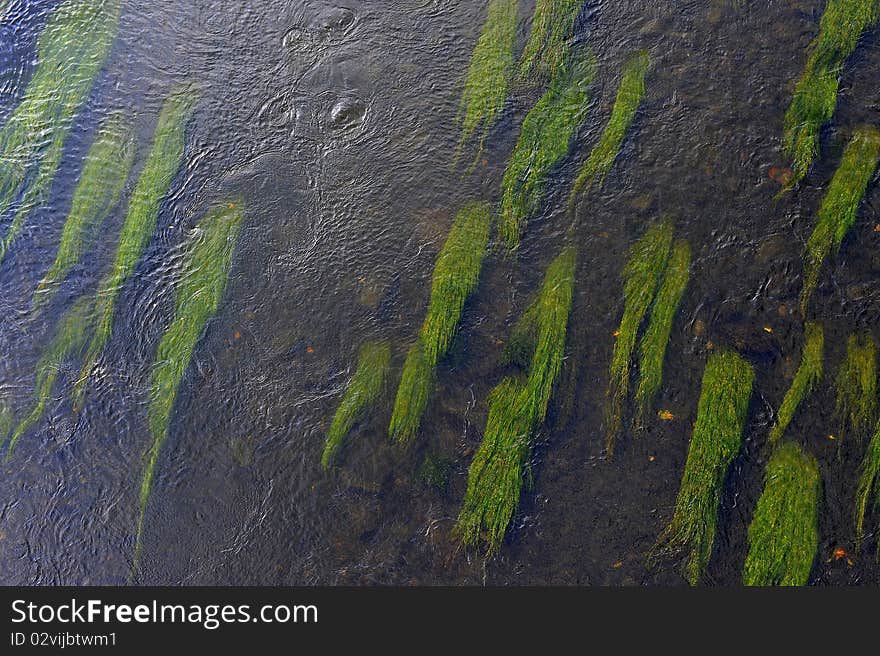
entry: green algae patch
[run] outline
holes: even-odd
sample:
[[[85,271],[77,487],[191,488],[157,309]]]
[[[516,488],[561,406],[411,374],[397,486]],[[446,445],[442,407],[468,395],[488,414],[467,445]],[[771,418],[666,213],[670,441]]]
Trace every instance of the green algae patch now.
[[[485,203],[470,203],[459,212],[443,247],[437,257],[433,274],[431,297],[426,317],[422,325],[417,343],[411,348],[406,361],[389,428],[390,437],[401,443],[408,444],[416,436],[433,387],[436,366],[446,354],[458,327],[465,304],[478,285],[492,218],[491,207]]]
[[[368,341],[360,349],[356,371],[348,385],[328,431],[321,459],[322,467],[326,470],[334,463],[346,437],[356,422],[364,418],[376,402],[385,386],[390,366],[391,350],[387,342],[377,341]]]
[[[783,145],[786,153],[791,158],[794,175],[790,184],[795,184],[805,177],[819,150],[820,129],[831,120],[836,108],[840,75],[846,60],[855,49],[863,33],[876,23],[878,16],[877,0],[828,0],[820,24],[820,32],[810,47],[805,69],[797,83],[791,104],[785,115]]]
[[[187,124],[196,101],[195,96],[187,90],[172,95],[165,103],[160,114],[148,157],[131,197],[113,263],[98,287],[96,311],[96,328],[90,342],[80,376],[74,388],[73,399],[76,406],[81,404],[87,382],[105,344],[111,336],[116,302],[121,289],[129,277],[156,228],[161,203],[168,193],[173,179],[182,164]]]
[[[574,33],[575,23],[583,4],[582,0],[537,0],[534,12],[531,32],[519,64],[518,80],[521,85],[530,86],[538,86],[551,79],[564,64]]]
[[[786,394],[780,407],[776,421],[769,435],[769,442],[771,446],[776,446],[781,439],[802,401],[810,394],[821,379],[823,374],[824,334],[821,324],[808,322],[804,325],[804,337],[805,341],[800,364],[790,387]]]
[[[575,131],[585,117],[589,99],[589,87],[595,77],[596,65],[595,58],[587,52],[571,53],[565,65],[560,67],[548,89],[526,116],[516,145],[510,158],[502,180],[502,194],[498,219],[498,237],[510,250],[516,249],[528,218],[536,212],[543,197],[550,172],[570,151]]]
[[[610,119],[602,135],[575,179],[569,198],[569,209],[574,207],[578,197],[595,186],[602,184],[617,157],[624,139],[632,124],[645,93],[646,77],[650,68],[650,58],[647,51],[641,51],[628,62],[625,67]]]
[[[841,161],[819,210],[816,225],[807,243],[805,258],[804,284],[800,300],[801,310],[805,313],[811,296],[817,285],[822,266],[829,254],[838,250],[844,238],[856,220],[858,209],[876,169],[880,155],[880,130],[869,125],[856,130],[845,150]]]
[[[666,270],[651,308],[649,322],[639,345],[639,382],[636,392],[640,415],[644,418],[649,413],[654,400],[662,384],[664,361],[674,319],[690,279],[691,251],[689,244],[682,240],[677,240],[673,246]]]
[[[510,83],[515,67],[515,52],[519,14],[517,0],[491,0],[483,29],[472,56],[461,103],[461,115],[462,135],[459,148],[476,137],[479,141],[479,151],[482,151],[483,142],[487,133],[497,120],[508,97]]]
[[[624,405],[628,396],[631,360],[636,344],[639,329],[649,310],[666,271],[672,247],[673,229],[671,221],[663,220],[650,227],[634,247],[624,270],[624,288],[625,308],[614,346],[605,413],[606,443],[606,455],[612,456],[617,441],[622,431]]]
[[[7,448],[7,459],[11,456],[16,445],[22,436],[43,417],[45,410],[54,390],[61,367],[67,360],[78,357],[82,352],[93,326],[93,303],[91,298],[80,298],[59,320],[53,339],[43,353],[37,365],[34,395],[34,404],[30,412],[21,420],[12,433]]]
[[[566,334],[572,299],[577,253],[569,246],[548,267],[542,287],[535,302],[537,322],[535,346],[527,378],[506,378],[490,393],[489,414],[483,440],[470,466],[466,495],[454,530],[464,545],[474,546],[484,540],[489,555],[497,552],[518,505],[533,434],[545,422],[548,406],[564,360]]]
[[[171,415],[182,378],[190,364],[195,347],[205,330],[207,323],[216,313],[224,294],[235,247],[237,243],[244,212],[241,203],[233,202],[210,211],[199,223],[189,247],[177,292],[174,318],[162,337],[158,346],[150,387],[148,418],[151,445],[149,449],[139,496],[139,512],[132,572],[136,571],[140,553],[145,512],[149,498],[160,453],[167,436]]]
[[[75,190],[69,215],[64,224],[56,257],[48,272],[37,285],[33,303],[34,311],[42,308],[51,300],[59,285],[75,265],[79,263],[96,232],[112,210],[119,204],[133,165],[135,152],[132,128],[125,123],[123,114],[117,113],[109,116],[102,127],[86,158],[80,178]]]
[[[847,354],[838,371],[836,382],[837,395],[836,404],[837,415],[842,427],[842,435],[850,431],[860,442],[876,423],[877,419],[877,364],[876,343],[870,334],[849,336],[847,344]]]
[[[4,164],[0,171],[0,217],[13,207],[13,216],[0,241],[0,262],[21,231],[30,212],[45,201],[62,158],[65,143],[75,116],[88,97],[98,74],[107,58],[116,34],[121,6],[121,0],[67,0],[52,13],[37,43],[37,67],[21,101],[0,130],[0,160]]]
[[[880,508],[880,425],[878,425],[872,437],[862,464],[861,471],[857,487],[855,501],[855,523],[857,544],[859,549],[864,541],[865,533],[865,521],[868,508],[872,500],[874,509]],[[877,547],[877,558],[880,562],[880,545]]]
[[[722,351],[710,357],[703,377],[701,395],[684,473],[672,520],[659,537],[649,556],[650,564],[668,558],[683,558],[682,572],[685,578],[691,585],[696,585],[702,576],[710,558],[716,533],[717,515],[723,486],[729,466],[740,450],[754,378],[752,367],[738,355],[730,351]]]
[[[819,544],[818,516],[822,485],[817,460],[794,443],[788,442],[776,449],[767,466],[764,489],[758,502],[753,520],[748,529],[749,548],[743,571],[743,583],[748,586],[803,586],[807,584]]]

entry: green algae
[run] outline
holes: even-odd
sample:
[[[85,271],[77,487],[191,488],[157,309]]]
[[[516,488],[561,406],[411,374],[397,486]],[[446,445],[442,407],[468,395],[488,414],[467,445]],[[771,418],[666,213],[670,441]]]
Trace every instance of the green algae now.
[[[11,456],[16,445],[23,435],[42,418],[55,386],[62,365],[69,359],[77,357],[83,350],[93,325],[93,302],[91,298],[85,297],[78,300],[59,320],[53,339],[43,353],[37,365],[34,395],[34,404],[30,412],[21,420],[12,433],[7,448],[7,459]]]
[[[336,459],[346,437],[356,422],[363,418],[376,402],[385,386],[390,366],[391,350],[387,342],[379,341],[367,341],[360,349],[356,371],[348,385],[328,431],[321,459],[322,466],[325,470],[330,468]]]
[[[696,423],[694,427],[686,464],[672,520],[659,537],[649,556],[649,563],[655,563],[662,558],[683,558],[683,574],[690,585],[696,585],[702,576],[710,558],[715,537],[718,511],[721,493],[728,468],[740,449],[754,378],[752,367],[738,355],[730,351],[720,351],[710,357],[704,373]]]
[[[518,0],[491,0],[483,29],[472,56],[461,103],[461,114],[462,134],[460,146],[475,137],[479,137],[479,150],[482,151],[483,142],[488,131],[498,119],[508,96],[510,81],[514,72],[519,6]]]
[[[475,545],[484,540],[490,555],[498,550],[518,504],[533,433],[545,422],[548,406],[564,360],[567,327],[571,306],[577,255],[575,248],[567,247],[549,266],[535,304],[538,308],[535,349],[526,379],[506,377],[492,392],[489,399],[489,414],[483,440],[469,469],[467,490],[455,529],[456,534],[464,545]]]
[[[190,243],[176,295],[175,312],[172,322],[164,333],[158,346],[151,380],[148,413],[148,421],[151,440],[139,496],[139,512],[132,572],[136,571],[139,559],[145,514],[161,449],[167,437],[171,415],[181,381],[191,362],[196,345],[205,331],[207,323],[216,314],[223,297],[244,213],[241,202],[233,202],[209,211],[200,222]]]
[[[845,150],[840,164],[832,180],[819,210],[816,225],[807,243],[805,258],[804,284],[800,300],[801,310],[805,313],[811,296],[817,285],[822,266],[829,254],[838,250],[845,236],[855,222],[859,207],[876,169],[880,155],[880,130],[869,125],[856,130]]]
[[[96,328],[89,345],[82,370],[73,392],[74,405],[81,405],[87,382],[105,344],[111,336],[116,300],[156,228],[161,203],[168,193],[173,179],[182,164],[187,124],[196,100],[195,96],[188,91],[181,91],[169,97],[161,111],[148,157],[129,202],[127,214],[120,234],[115,257],[110,269],[100,283],[97,295],[96,316]]]
[[[624,403],[628,395],[631,362],[639,329],[651,305],[665,273],[672,248],[673,228],[672,222],[666,219],[650,227],[634,247],[624,270],[624,289],[625,307],[613,352],[605,415],[606,441],[606,454],[611,457],[622,429]]]
[[[596,185],[601,185],[616,159],[623,141],[631,126],[645,93],[645,81],[651,65],[647,51],[641,51],[628,62],[625,67],[610,119],[599,141],[592,150],[588,158],[575,179],[569,198],[570,209],[575,206],[577,198]]]
[[[574,34],[574,26],[583,4],[583,0],[537,0],[534,12],[531,33],[520,60],[518,76],[520,85],[537,86],[551,79],[563,65]]]
[[[691,252],[689,244],[682,240],[678,240],[673,244],[667,267],[650,311],[650,319],[639,345],[639,384],[636,391],[636,397],[642,418],[646,416],[662,384],[664,361],[674,319],[690,278]]]
[[[470,203],[459,212],[443,247],[437,257],[433,274],[431,297],[426,317],[422,325],[417,343],[411,348],[406,361],[389,428],[390,437],[406,445],[416,436],[429,399],[438,362],[445,356],[459,324],[465,303],[477,287],[488,240],[492,214],[490,205],[483,203]]]
[[[822,485],[817,460],[794,443],[788,442],[776,449],[767,466],[764,489],[758,502],[753,520],[748,529],[749,548],[743,571],[743,584],[749,586],[802,586],[807,584],[819,544],[818,514]]]
[[[837,395],[836,408],[838,418],[842,425],[842,433],[851,432],[860,442],[877,421],[877,364],[876,343],[870,334],[849,336],[847,347],[847,354],[840,366],[836,380]]]
[[[855,497],[855,524],[857,545],[860,549],[865,536],[864,526],[868,507],[873,497],[873,505],[875,509],[880,507],[880,424],[878,424],[871,439],[862,464]],[[877,547],[877,558],[880,562],[880,545]]]
[[[785,115],[783,146],[793,164],[793,185],[804,178],[818,153],[821,128],[831,120],[836,108],[840,75],[846,60],[855,49],[863,33],[878,20],[878,8],[876,0],[828,0],[820,24],[819,34],[811,45],[804,72],[798,80],[791,104]]]
[[[131,127],[126,125],[122,113],[114,113],[109,116],[102,127],[86,158],[80,178],[74,193],[70,212],[62,230],[61,239],[55,260],[47,273],[37,285],[33,306],[35,310],[47,304],[72,267],[78,263],[96,231],[109,214],[119,203],[134,162],[135,152]]]
[[[563,159],[570,150],[575,130],[585,118],[589,96],[588,91],[596,70],[595,58],[587,52],[577,52],[570,55],[565,65],[560,66],[547,91],[538,101],[524,120],[521,132],[502,179],[502,195],[498,220],[498,236],[510,250],[518,246],[521,234],[529,217],[536,212],[542,200],[550,171]]]
[[[823,372],[824,334],[821,324],[808,322],[804,326],[804,345],[800,365],[779,409],[777,419],[769,435],[769,442],[771,446],[776,446],[784,434],[802,401],[810,394],[821,379]]]
[[[121,0],[67,0],[54,11],[38,40],[37,51],[37,67],[21,101],[0,130],[0,160],[5,164],[0,170],[0,217],[14,207],[12,219],[0,240],[0,262],[4,257],[24,226],[28,214],[45,200],[61,161],[65,142],[73,124],[73,119],[89,95],[98,74],[106,60],[115,37],[121,8]]]

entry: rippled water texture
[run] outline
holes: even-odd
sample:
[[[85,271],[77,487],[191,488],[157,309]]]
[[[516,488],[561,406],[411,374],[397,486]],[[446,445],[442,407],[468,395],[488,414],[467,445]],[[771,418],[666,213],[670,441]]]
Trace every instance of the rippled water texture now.
[[[234,199],[246,208],[222,301],[194,348],[180,383],[152,480],[134,582],[148,584],[683,584],[675,567],[647,568],[646,555],[673,515],[707,359],[720,346],[737,350],[755,369],[755,381],[744,441],[724,483],[715,546],[703,582],[739,585],[748,548],[747,531],[763,487],[767,437],[800,361],[804,327],[799,311],[804,249],[825,191],[856,125],[880,122],[880,53],[876,31],[869,31],[843,69],[836,116],[822,133],[820,157],[799,187],[777,198],[788,162],[782,151],[783,118],[822,14],[824,0],[646,2],[634,0],[584,2],[576,39],[597,58],[588,109],[571,154],[552,170],[540,210],[528,220],[516,255],[490,244],[478,287],[465,306],[460,329],[436,371],[436,382],[417,437],[404,453],[387,436],[399,372],[426,316],[435,259],[459,210],[472,200],[498,203],[505,166],[540,89],[516,88],[487,136],[473,171],[455,162],[463,86],[488,5],[484,0],[248,0],[126,0],[112,51],[86,102],[77,111],[47,201],[32,212],[0,266],[0,398],[18,421],[33,407],[36,371],[65,311],[98,288],[114,258],[128,200],[98,221],[94,240],[39,313],[31,311],[35,288],[52,266],[86,155],[107,116],[124,116],[137,144],[134,168],[122,196],[129,199],[147,160],[159,113],[174,90],[186,88],[199,98],[187,127],[183,160],[159,209],[157,226],[115,300],[114,328],[76,405],[70,393],[83,362],[64,358],[41,419],[19,438],[0,475],[0,584],[123,584],[131,574],[146,456],[152,442],[148,419],[156,351],[173,320],[192,242],[207,211]],[[467,485],[468,470],[486,424],[489,392],[510,372],[500,365],[505,340],[540,286],[549,263],[571,242],[579,251],[568,346],[582,358],[571,422],[559,430],[551,417],[534,441],[528,484],[500,550],[486,563],[482,550],[461,548],[452,534]],[[852,333],[879,332],[880,186],[873,183],[838,257],[827,260],[806,318],[824,325],[826,375],[795,415],[786,433],[817,458],[823,483],[817,555],[809,581],[822,584],[880,583],[876,538],[880,515],[868,513],[864,551],[855,554],[854,497],[866,441],[836,439],[834,378]],[[673,324],[656,410],[635,430],[628,421],[612,460],[604,458],[603,408],[614,339],[624,307],[622,271],[632,245],[664,214],[691,248],[692,276]],[[602,187],[581,203],[576,230],[564,219],[568,189],[610,117],[623,67],[643,48],[652,58],[644,100]],[[37,39],[60,0],[0,0],[0,123],[16,109],[37,66]],[[367,339],[391,344],[390,383],[374,413],[356,423],[328,472],[320,466],[325,436]],[[520,51],[529,34],[525,18],[516,37]],[[531,15],[534,1],[522,1],[521,16]]]

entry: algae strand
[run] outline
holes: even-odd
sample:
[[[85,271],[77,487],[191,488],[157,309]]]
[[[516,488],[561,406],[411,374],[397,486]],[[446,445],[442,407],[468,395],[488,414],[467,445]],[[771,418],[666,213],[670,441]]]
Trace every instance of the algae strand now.
[[[780,407],[776,421],[769,435],[769,442],[771,446],[776,446],[782,437],[801,403],[813,390],[822,377],[823,371],[824,333],[821,325],[813,322],[807,322],[804,326],[804,345],[800,364],[790,387],[786,394]]]
[[[191,92],[184,90],[174,94],[167,99],[161,111],[148,157],[131,197],[111,268],[102,279],[98,288],[96,311],[96,329],[91,339],[80,376],[74,387],[73,396],[75,406],[80,404],[90,375],[106,342],[111,337],[116,300],[155,230],[161,203],[168,193],[173,179],[182,164],[187,124],[196,100]]]
[[[589,98],[588,89],[595,75],[596,65],[594,57],[590,53],[578,51],[571,54],[555,75],[548,89],[524,119],[521,132],[502,179],[502,194],[498,222],[498,236],[511,251],[517,247],[526,222],[537,210],[543,197],[549,173],[569,152],[575,131],[584,118]]]
[[[23,229],[28,214],[45,200],[61,160],[66,139],[71,129],[74,117],[90,93],[95,80],[107,57],[115,37],[121,8],[121,0],[68,0],[54,10],[38,40],[37,49],[37,67],[21,101],[0,130],[0,160],[5,164],[0,170],[0,217],[13,207],[13,216],[0,241],[0,262]]]
[[[876,508],[880,507],[880,423],[875,430],[863,460],[855,497],[855,524],[857,545],[860,549],[865,536],[864,525],[868,508],[873,497],[873,506]],[[880,560],[880,545],[877,547],[877,559]]]
[[[639,329],[651,305],[665,272],[672,248],[673,228],[671,221],[666,219],[650,227],[634,247],[624,270],[624,288],[625,308],[614,346],[605,412],[606,452],[609,457],[613,455],[616,442],[622,431],[623,409],[628,393],[631,361]]]
[[[160,453],[168,433],[171,415],[182,378],[190,364],[195,347],[205,331],[207,323],[216,314],[223,297],[244,213],[241,202],[232,202],[209,211],[199,223],[189,246],[176,297],[174,318],[160,340],[151,379],[148,421],[151,441],[140,490],[136,542],[132,571],[136,571],[139,559],[145,514]]]
[[[842,425],[842,434],[851,431],[860,442],[877,421],[877,370],[876,343],[870,334],[849,336],[847,347],[847,354],[838,371],[836,382],[837,393],[836,408],[838,418]]]
[[[811,296],[817,285],[821,269],[828,255],[838,250],[845,236],[856,220],[857,212],[880,158],[880,130],[869,125],[856,130],[845,150],[840,165],[835,173],[820,207],[815,228],[807,242],[805,258],[804,284],[800,300],[801,312],[805,313]]]
[[[764,489],[759,499],[752,522],[748,530],[748,552],[743,571],[743,583],[748,586],[802,586],[807,584],[819,544],[818,515],[821,492],[821,479],[816,459],[794,443],[788,442],[776,449],[767,466]]]
[[[109,116],[102,127],[86,158],[80,178],[74,193],[69,215],[63,226],[61,238],[55,260],[47,273],[38,284],[34,295],[33,306],[35,310],[46,305],[68,273],[80,260],[95,232],[120,201],[134,161],[135,152],[131,127],[126,125],[122,113],[114,113]]]
[[[656,544],[649,555],[649,563],[654,564],[662,558],[683,557],[683,575],[691,585],[696,585],[702,576],[710,558],[716,532],[717,516],[723,484],[729,467],[740,449],[754,378],[752,367],[738,355],[730,351],[720,351],[710,357],[704,373],[698,410],[681,485],[671,522],[660,535]]]
[[[387,342],[379,341],[367,341],[361,348],[355,373],[348,385],[328,431],[321,461],[322,467],[327,470],[336,459],[346,437],[355,423],[366,415],[379,397],[386,383],[391,357],[391,349]]]
[[[444,357],[455,334],[466,302],[478,285],[491,222],[491,207],[485,203],[470,203],[459,212],[435,263],[429,307],[416,344],[411,348],[406,361],[389,428],[390,437],[402,443],[409,443],[416,435],[429,399],[438,362]]]
[[[536,86],[552,78],[563,65],[574,34],[575,24],[583,4],[583,0],[537,0],[534,12],[530,35],[519,64],[518,80],[521,85]]]
[[[804,178],[819,150],[820,129],[831,120],[836,108],[840,74],[846,60],[855,49],[863,33],[878,20],[878,8],[876,0],[828,0],[820,23],[819,34],[811,44],[804,72],[798,80],[791,104],[784,117],[784,133],[783,144],[786,152],[792,161],[793,175],[791,186]]]

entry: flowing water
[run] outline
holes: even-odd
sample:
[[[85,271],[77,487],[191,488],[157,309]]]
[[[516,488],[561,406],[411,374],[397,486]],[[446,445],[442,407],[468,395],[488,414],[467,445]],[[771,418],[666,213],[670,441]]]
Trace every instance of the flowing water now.
[[[599,60],[590,109],[572,156],[554,170],[542,210],[530,220],[516,258],[493,247],[449,355],[442,360],[421,433],[404,454],[386,438],[395,385],[384,396],[377,411],[350,434],[337,468],[324,473],[320,465],[325,435],[364,340],[390,339],[394,383],[427,308],[433,262],[459,209],[471,200],[497,201],[504,167],[535,94],[513,94],[472,173],[454,165],[462,87],[487,2],[448,0],[248,0],[126,0],[113,49],[87,103],[77,114],[52,190],[0,265],[0,396],[20,418],[31,407],[35,368],[60,316],[82,294],[93,293],[113,257],[126,204],[115,210],[44,312],[30,313],[33,291],[52,263],[83,159],[105,115],[120,109],[135,127],[141,170],[162,103],[180,84],[194,84],[200,97],[188,134],[184,162],[160,211],[157,231],[117,299],[114,329],[78,408],[68,399],[80,362],[65,363],[43,419],[22,436],[0,475],[0,584],[122,584],[129,578],[149,431],[147,413],[154,352],[172,318],[185,240],[211,205],[240,197],[247,210],[223,303],[196,348],[178,394],[146,513],[138,584],[642,584],[683,582],[673,566],[648,571],[644,557],[671,516],[685,460],[707,354],[719,346],[735,347],[755,368],[756,380],[744,445],[724,484],[716,545],[705,581],[738,585],[747,550],[746,531],[762,488],[766,437],[801,356],[802,322],[798,309],[804,247],[824,192],[854,126],[880,122],[880,46],[872,31],[846,64],[835,122],[823,132],[821,156],[802,186],[776,200],[780,186],[767,172],[787,164],[781,149],[782,120],[824,6],[823,0],[586,1],[576,32]],[[488,392],[502,379],[501,345],[566,241],[576,240],[581,250],[570,334],[582,362],[573,420],[564,430],[545,427],[535,445],[528,488],[499,554],[487,562],[450,536],[464,494],[468,467],[485,427]],[[873,536],[861,556],[853,554],[853,498],[864,444],[835,440],[833,377],[852,331],[876,330],[880,318],[878,186],[872,186],[839,257],[825,269],[809,317],[825,324],[826,376],[787,431],[818,457],[824,483],[814,584],[880,583]],[[621,272],[629,249],[654,219],[668,212],[693,249],[693,274],[672,332],[658,407],[672,413],[625,432],[611,461],[604,459],[603,409],[613,338],[623,308]],[[644,102],[603,189],[583,205],[578,234],[567,233],[563,207],[571,181],[608,119],[624,62],[645,47],[654,61]],[[0,123],[15,109],[36,67],[36,40],[58,0],[9,0],[0,29]],[[427,487],[416,474],[429,454],[452,462],[446,487]],[[877,513],[867,520],[876,536]]]

